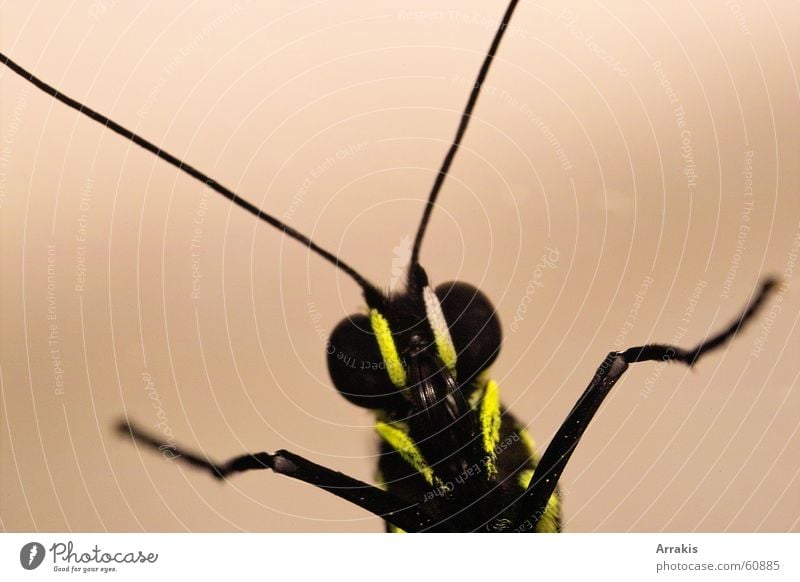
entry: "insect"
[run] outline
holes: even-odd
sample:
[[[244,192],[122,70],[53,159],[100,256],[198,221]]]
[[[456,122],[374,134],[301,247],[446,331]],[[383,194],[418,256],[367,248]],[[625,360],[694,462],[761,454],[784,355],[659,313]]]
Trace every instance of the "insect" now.
[[[429,214],[435,206],[436,186],[417,234],[407,293],[390,298],[347,264],[280,222],[224,189],[221,193],[307,245],[317,254],[335,263],[361,286],[370,314],[347,319],[331,336],[329,359],[334,384],[344,396],[360,406],[380,410],[379,431],[385,445],[380,469],[388,491],[357,483],[293,455],[247,455],[227,464],[211,464],[205,459],[180,450],[181,458],[219,475],[240,470],[268,468],[331,490],[386,519],[393,527],[408,531],[433,530],[551,531],[558,528],[558,511],[553,497],[555,484],[582,431],[573,432],[577,418],[583,430],[602,399],[584,397],[553,442],[567,443],[547,451],[539,464],[540,476],[531,473],[534,463],[525,436],[514,418],[499,406],[498,387],[483,375],[500,348],[500,330],[492,305],[475,288],[462,284],[441,288],[432,286],[418,259]],[[666,347],[631,348],[604,361],[586,396],[602,394],[598,387],[610,388],[630,362],[675,359],[689,363],[732,336],[735,325],[693,350],[683,351]],[[773,285],[768,281],[755,301],[735,323],[744,323]],[[124,428],[144,443],[163,444],[128,424]],[[188,171],[213,188],[220,186],[201,173]],[[447,174],[447,163],[440,173],[439,187]],[[534,484],[529,490],[521,482]]]

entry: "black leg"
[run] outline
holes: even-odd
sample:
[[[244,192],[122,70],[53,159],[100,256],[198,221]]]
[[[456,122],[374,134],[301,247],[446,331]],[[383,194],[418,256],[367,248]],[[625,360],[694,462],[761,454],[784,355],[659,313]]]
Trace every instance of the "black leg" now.
[[[411,504],[383,490],[317,464],[287,451],[277,451],[274,455],[263,452],[243,455],[219,464],[174,446],[162,442],[123,420],[117,427],[119,432],[150,447],[164,451],[169,450],[171,458],[208,471],[217,479],[223,479],[230,474],[252,470],[270,469],[276,473],[297,479],[325,490],[366,510],[401,529],[408,532],[431,531],[452,531],[446,526],[441,524],[416,504]]]
[[[631,348],[623,352],[610,352],[600,366],[591,382],[555,435],[538,464],[527,490],[519,502],[519,513],[514,529],[520,532],[531,532],[544,514],[547,502],[550,498],[564,469],[580,439],[599,407],[614,385],[632,363],[647,361],[679,361],[691,367],[707,352],[721,346],[733,337],[752,317],[766,299],[770,291],[777,285],[777,281],[768,278],[763,284],[757,296],[735,321],[724,330],[690,350],[668,345],[654,344]]]

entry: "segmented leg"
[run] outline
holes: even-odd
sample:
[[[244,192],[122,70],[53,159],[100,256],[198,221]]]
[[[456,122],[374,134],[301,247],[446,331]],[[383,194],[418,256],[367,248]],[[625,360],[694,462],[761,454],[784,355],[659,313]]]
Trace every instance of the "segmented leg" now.
[[[515,530],[522,532],[535,531],[535,526],[545,513],[546,505],[576,446],[591,420],[611,389],[632,363],[648,361],[679,361],[691,367],[706,353],[721,346],[731,339],[753,316],[766,299],[772,289],[777,285],[777,281],[770,279],[764,281],[757,296],[733,323],[721,332],[697,345],[694,349],[687,350],[671,345],[653,344],[631,348],[623,352],[612,352],[608,354],[589,385],[557,432],[541,459],[522,499]]]
[[[415,503],[409,503],[381,489],[315,463],[287,451],[278,451],[273,454],[263,452],[238,456],[223,463],[216,463],[180,448],[162,442],[123,420],[118,426],[119,432],[154,449],[170,450],[174,459],[207,471],[217,479],[223,479],[232,474],[252,470],[270,469],[276,473],[302,481],[329,492],[368,511],[399,528],[408,532],[431,531],[450,531]]]

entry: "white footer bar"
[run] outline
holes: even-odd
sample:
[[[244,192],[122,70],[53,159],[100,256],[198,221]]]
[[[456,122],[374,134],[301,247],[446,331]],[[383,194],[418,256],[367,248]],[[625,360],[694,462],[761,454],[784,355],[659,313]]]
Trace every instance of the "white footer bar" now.
[[[426,580],[471,580],[500,581],[512,576],[514,580],[563,580],[584,576],[592,579],[643,580],[800,580],[800,534],[574,534],[546,535],[422,535],[340,534],[195,534],[12,533],[0,535],[0,580],[186,580],[188,576],[227,582],[234,580],[333,580],[382,582]]]

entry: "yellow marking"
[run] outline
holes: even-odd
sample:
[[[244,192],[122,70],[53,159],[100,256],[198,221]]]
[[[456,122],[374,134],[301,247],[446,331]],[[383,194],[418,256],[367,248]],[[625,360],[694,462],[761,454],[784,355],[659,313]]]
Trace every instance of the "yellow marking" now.
[[[440,479],[434,475],[432,469],[424,458],[421,452],[409,434],[400,428],[380,421],[376,421],[376,429],[379,434],[391,447],[395,449],[406,462],[419,473],[420,473],[429,485],[434,485],[441,486],[442,484]]]
[[[435,343],[436,343],[439,355],[442,361],[455,377],[456,359],[456,352],[453,344],[450,338],[436,332],[435,337]]]
[[[496,456],[495,450],[500,438],[501,417],[500,410],[499,388],[497,384],[494,380],[490,380],[487,384],[481,404],[479,415],[483,438],[483,442],[484,450],[487,454],[487,471],[491,479],[497,477]]]
[[[388,490],[387,484],[384,481],[383,476],[380,470],[378,469],[375,474],[375,478],[376,482],[381,489]],[[387,522],[389,533],[407,533],[406,531],[391,524]]]
[[[472,410],[477,410],[485,392],[485,383],[479,378],[480,387],[474,390],[473,394],[470,394],[468,402]]]
[[[560,501],[556,492],[554,492],[551,496],[546,507],[544,514],[537,524],[536,529],[537,533],[558,533],[558,527],[560,508]]]
[[[558,496],[558,490],[556,490],[549,499],[543,515],[536,526],[537,533],[557,533],[560,510],[560,500]],[[523,442],[528,448],[530,452],[534,466],[538,463],[538,459],[535,454],[535,445],[533,440],[525,429],[520,429],[519,434]],[[518,477],[518,483],[523,489],[527,489],[534,474],[534,469],[526,469],[519,472]]]
[[[518,477],[518,483],[523,489],[527,489],[527,488],[534,473],[534,469],[524,469],[519,472]]]
[[[377,309],[370,309],[370,322],[374,333],[390,379],[395,386],[399,388],[405,387],[406,383],[406,373],[400,358],[387,320]]]
[[[536,447],[535,442],[526,429],[521,428],[517,431],[523,443],[528,450],[530,455],[533,459],[534,464],[536,464],[538,457],[536,457]]]

